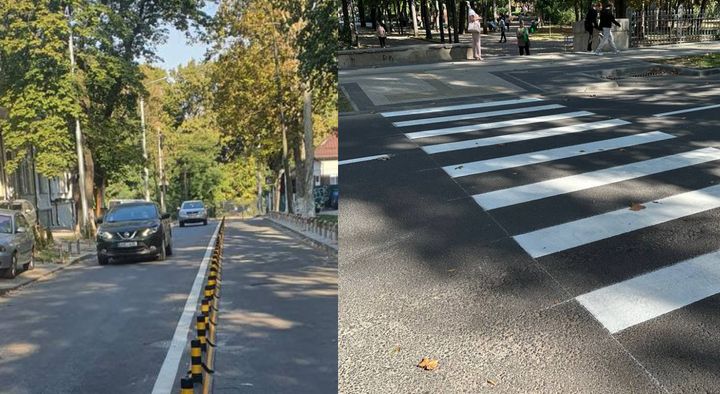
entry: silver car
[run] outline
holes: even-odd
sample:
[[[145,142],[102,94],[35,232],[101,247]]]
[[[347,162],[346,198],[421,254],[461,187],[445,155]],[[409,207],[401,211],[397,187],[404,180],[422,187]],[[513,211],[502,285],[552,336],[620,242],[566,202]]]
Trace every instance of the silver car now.
[[[25,216],[21,213],[16,211],[4,209],[0,209],[0,270],[3,270],[5,278],[12,279],[19,273],[19,269],[30,270],[34,268],[34,236],[31,228]]]
[[[184,201],[181,206],[178,213],[178,220],[180,227],[184,227],[186,223],[201,222],[205,225],[207,225],[208,219],[208,215],[207,210],[203,202],[198,200],[193,200],[189,201]]]

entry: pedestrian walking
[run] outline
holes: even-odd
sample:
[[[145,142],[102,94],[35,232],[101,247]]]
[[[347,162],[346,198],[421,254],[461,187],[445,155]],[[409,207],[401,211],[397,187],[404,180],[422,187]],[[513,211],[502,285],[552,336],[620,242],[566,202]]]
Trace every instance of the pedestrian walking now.
[[[600,13],[600,21],[599,25],[602,30],[603,37],[594,53],[596,55],[602,55],[602,50],[608,43],[616,54],[620,53],[615,44],[611,30],[613,24],[619,27],[621,26],[616,20],[612,12],[613,1],[608,1]]]
[[[519,51],[519,55],[529,55],[529,49],[530,43],[529,36],[529,32],[527,27],[525,27],[523,20],[520,20],[516,34]]]
[[[507,27],[504,16],[501,16],[499,20],[499,24],[501,35],[499,43],[507,42],[506,31],[507,31]]]
[[[591,5],[585,18],[584,25],[585,30],[589,35],[588,39],[587,50],[588,52],[592,51],[592,43],[595,29],[600,30],[597,20],[598,18],[598,11],[601,7],[600,3],[595,3]]]
[[[376,33],[380,43],[381,48],[385,48],[386,46],[386,40],[387,34],[385,29],[382,23],[380,21],[377,25]]]
[[[468,22],[469,20],[467,31],[471,33],[472,35],[473,58],[476,60],[482,60],[481,45],[481,40],[480,35],[482,28],[478,14],[471,8],[468,1]]]

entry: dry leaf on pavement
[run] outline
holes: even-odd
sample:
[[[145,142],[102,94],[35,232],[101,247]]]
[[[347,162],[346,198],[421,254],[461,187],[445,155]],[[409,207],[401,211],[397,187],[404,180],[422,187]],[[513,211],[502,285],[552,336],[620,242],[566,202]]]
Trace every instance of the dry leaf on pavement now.
[[[488,379],[487,378],[486,383],[491,386],[495,386],[496,384],[496,382],[490,379]]]
[[[401,347],[399,346],[397,346],[393,349],[393,353],[399,353],[401,349]]]
[[[437,368],[439,364],[439,361],[435,359],[431,359],[426,357],[421,360],[417,366],[418,367],[427,370],[433,370]]]
[[[638,211],[646,208],[645,206],[639,203],[632,203],[629,209],[632,211]]]

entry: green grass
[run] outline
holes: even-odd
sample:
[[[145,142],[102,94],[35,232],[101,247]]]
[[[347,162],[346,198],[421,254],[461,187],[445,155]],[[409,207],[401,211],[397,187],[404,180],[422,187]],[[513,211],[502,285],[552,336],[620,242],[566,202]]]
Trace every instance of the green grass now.
[[[336,215],[323,215],[321,214],[317,216],[317,218],[318,220],[326,222],[333,224],[338,222],[338,216]]]
[[[345,95],[345,93],[338,87],[338,108],[339,112],[350,112],[354,111],[354,110],[349,100]]]
[[[660,59],[656,60],[657,62],[683,67],[701,69],[720,68],[720,53],[707,53],[702,55],[689,56],[677,57],[678,58]]]
[[[36,251],[36,257],[35,255],[36,260],[44,262],[57,263],[62,263],[64,259],[65,254],[54,248],[47,248],[40,250]]]

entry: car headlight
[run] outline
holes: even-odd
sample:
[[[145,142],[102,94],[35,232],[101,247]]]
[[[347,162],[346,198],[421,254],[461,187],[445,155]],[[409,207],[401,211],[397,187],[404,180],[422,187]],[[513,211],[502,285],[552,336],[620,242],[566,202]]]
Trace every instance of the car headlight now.
[[[110,232],[104,231],[99,231],[97,234],[98,238],[101,238],[105,240],[110,240],[112,239],[112,235]]]
[[[140,232],[140,235],[144,237],[154,234],[159,230],[159,225],[158,227],[154,227],[148,228],[145,229]]]

